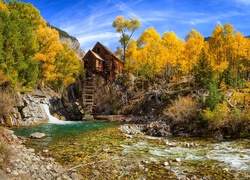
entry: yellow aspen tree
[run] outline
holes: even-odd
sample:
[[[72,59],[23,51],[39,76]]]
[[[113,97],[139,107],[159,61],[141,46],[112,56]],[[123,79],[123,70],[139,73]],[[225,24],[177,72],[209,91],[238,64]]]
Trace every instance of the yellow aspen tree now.
[[[152,27],[150,27],[150,28],[144,31],[138,40],[139,48],[139,50],[141,54],[141,61],[142,61],[144,65],[142,66],[144,67],[148,70],[146,72],[148,76],[149,77],[153,77],[161,71],[160,66],[160,57],[161,42],[162,40],[159,33]]]
[[[200,54],[202,50],[204,47],[204,38],[200,33],[193,29],[192,29],[188,35],[186,36],[185,41],[186,41],[185,46],[185,58],[187,59],[188,75],[188,76],[192,75],[192,72],[194,67],[197,63],[197,61],[200,56]]]
[[[43,87],[44,83],[44,82],[48,82],[54,80],[56,77],[55,68],[56,68],[55,64],[55,60],[56,56],[62,49],[62,45],[60,44],[58,31],[49,27],[41,27],[36,30],[36,35],[38,46],[38,52],[35,54],[34,59],[35,61],[39,62],[39,66],[41,74],[40,75],[41,84]]]
[[[181,72],[183,63],[182,64],[183,59],[184,45],[184,41],[179,39],[178,38],[174,32],[165,32],[162,37],[162,59],[162,63],[165,64],[166,72],[170,78],[173,76],[173,72],[176,72],[176,77],[178,83],[179,81]]]
[[[221,25],[217,25],[213,31],[211,36],[209,40],[209,51],[212,62],[211,63],[213,69],[216,73],[216,77],[218,80],[219,75],[225,70],[228,68],[228,62],[226,59],[226,55],[224,45],[225,47],[224,38],[224,33],[223,26]]]
[[[235,40],[233,46],[232,46],[234,51],[233,60],[233,70],[234,86],[237,86],[238,84],[238,79],[240,68],[239,69],[240,65],[243,69],[243,71],[245,67],[243,66],[241,66],[242,61],[247,58],[247,42],[243,35],[241,33],[237,33],[235,37]]]
[[[126,54],[127,60],[125,64],[125,68],[124,66],[126,72],[131,73],[135,73],[133,74],[137,73],[138,69],[138,57],[137,42],[134,40],[132,40],[130,44],[129,44],[125,54]]]
[[[55,87],[60,92],[66,87],[75,81],[76,77],[78,77],[80,69],[80,61],[78,56],[76,52],[72,49],[69,46],[66,42],[63,42],[62,45],[63,47],[59,52],[56,57],[55,65],[56,65],[55,71],[56,77],[56,81],[55,79],[52,83]]]
[[[4,13],[9,13],[9,10],[6,4],[7,3],[0,2],[0,10],[6,12]]]
[[[245,38],[246,44],[246,54],[245,65],[245,69],[246,75],[245,75],[247,80],[250,82],[250,39],[249,38]]]
[[[229,23],[225,23],[227,24],[224,24],[223,29],[224,27],[224,34],[225,38],[224,36],[225,46],[224,44],[226,58],[229,63],[229,67],[230,66],[234,63],[232,62],[233,60],[233,56],[234,50],[233,46],[235,39],[236,31],[233,26]]]
[[[115,21],[112,24],[116,31],[117,32],[121,34],[119,42],[120,42],[122,47],[123,53],[123,60],[125,64],[126,60],[125,52],[129,43],[131,38],[136,30],[140,28],[140,23],[138,19],[134,18],[128,19],[124,19],[124,17],[122,16],[117,16]]]

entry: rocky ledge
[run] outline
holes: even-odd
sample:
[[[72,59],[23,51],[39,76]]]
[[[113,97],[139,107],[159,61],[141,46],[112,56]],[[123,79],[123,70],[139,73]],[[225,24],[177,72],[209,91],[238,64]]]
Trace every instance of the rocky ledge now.
[[[41,104],[48,104],[48,100],[47,100],[45,95],[43,94],[22,94],[18,92],[15,94],[13,107],[10,113],[7,114],[2,117],[0,117],[0,125],[2,125],[8,127],[13,127],[28,126],[35,125],[43,123],[48,122],[48,117]]]
[[[48,154],[48,150],[42,151],[44,152],[36,153],[34,149],[28,148],[24,146],[19,138],[13,134],[13,131],[1,128],[0,144],[0,148],[4,147],[8,152],[8,156],[4,156],[0,152],[0,160],[2,168],[0,170],[0,179],[9,180],[24,180],[22,179],[29,180],[36,179],[41,180],[54,179],[59,180],[63,179],[72,180],[78,180],[83,179],[81,175],[71,170],[68,170],[64,168],[56,162],[55,162],[53,158],[49,157],[43,156],[43,154]]]

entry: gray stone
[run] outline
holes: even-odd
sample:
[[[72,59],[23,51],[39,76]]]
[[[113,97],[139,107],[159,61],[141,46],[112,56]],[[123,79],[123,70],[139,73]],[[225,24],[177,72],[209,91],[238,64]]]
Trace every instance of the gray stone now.
[[[31,114],[29,107],[25,106],[27,107],[22,108],[21,113],[22,117],[24,118],[28,118],[32,115]]]
[[[45,133],[35,132],[37,133],[34,133],[30,134],[30,138],[39,139],[46,137]]]
[[[223,136],[220,131],[217,131],[213,136],[213,138],[217,141],[222,141],[224,139]]]

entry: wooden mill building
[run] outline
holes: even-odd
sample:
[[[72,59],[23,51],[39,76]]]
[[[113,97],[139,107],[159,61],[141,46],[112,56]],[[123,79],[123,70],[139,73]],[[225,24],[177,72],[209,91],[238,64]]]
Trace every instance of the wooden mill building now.
[[[86,77],[84,81],[84,85],[82,97],[83,97],[83,104],[85,116],[86,119],[92,119],[93,107],[95,106],[94,97],[95,89],[93,81],[94,81],[92,74],[98,74],[102,75],[105,79],[112,81],[113,81],[115,76],[120,73],[122,72],[123,64],[119,58],[111,51],[106,47],[100,43],[98,41],[93,48],[93,49],[88,51],[83,58],[84,66]]]
[[[85,71],[87,77],[91,75],[91,74],[95,74],[98,73],[102,75],[106,78],[110,80],[113,80],[115,76],[116,75],[122,72],[123,64],[121,60],[110,50],[99,42],[97,42],[93,48],[93,49],[88,51],[83,58]]]

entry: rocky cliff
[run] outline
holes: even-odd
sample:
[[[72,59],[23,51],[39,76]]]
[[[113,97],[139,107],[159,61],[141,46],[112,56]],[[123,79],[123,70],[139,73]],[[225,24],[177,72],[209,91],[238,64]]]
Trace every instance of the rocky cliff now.
[[[83,118],[84,114],[83,110],[82,109],[81,101],[82,83],[79,79],[78,81],[77,81],[66,88],[62,94],[61,98],[56,97],[52,97],[50,100],[51,108],[50,107],[51,114],[59,116],[59,119],[76,120],[80,120]]]
[[[83,51],[80,47],[80,44],[78,40],[74,37],[70,35],[66,32],[58,28],[52,26],[48,24],[51,27],[55,29],[59,32],[60,40],[60,42],[64,42],[68,43],[71,48],[76,51],[79,57],[79,59],[82,59],[85,54],[84,49]]]
[[[78,40],[76,38],[72,37],[66,37],[60,36],[60,42],[67,42],[71,48],[77,52],[79,58],[82,59],[85,54],[84,49],[83,51],[80,47],[80,44]]]
[[[44,95],[36,94],[22,94],[18,92],[19,93],[16,93],[14,98],[15,100],[15,104],[13,104],[13,107],[11,111],[7,114],[2,117],[0,117],[0,124],[4,126],[11,127],[29,126],[43,123],[48,122],[48,117],[45,112],[41,104],[48,103]]]
[[[94,88],[93,114],[116,114],[118,107],[122,105],[125,100],[124,95],[124,89],[119,85],[115,83],[109,81],[102,77],[101,75],[97,74],[98,75],[93,75],[92,79]],[[52,98],[50,101],[52,107],[51,110],[51,114],[55,113],[59,115],[61,119],[64,118],[68,120],[79,120],[83,119],[85,114],[83,102],[82,98],[83,96],[84,82],[79,80],[75,83],[70,85],[63,93],[61,98]]]

